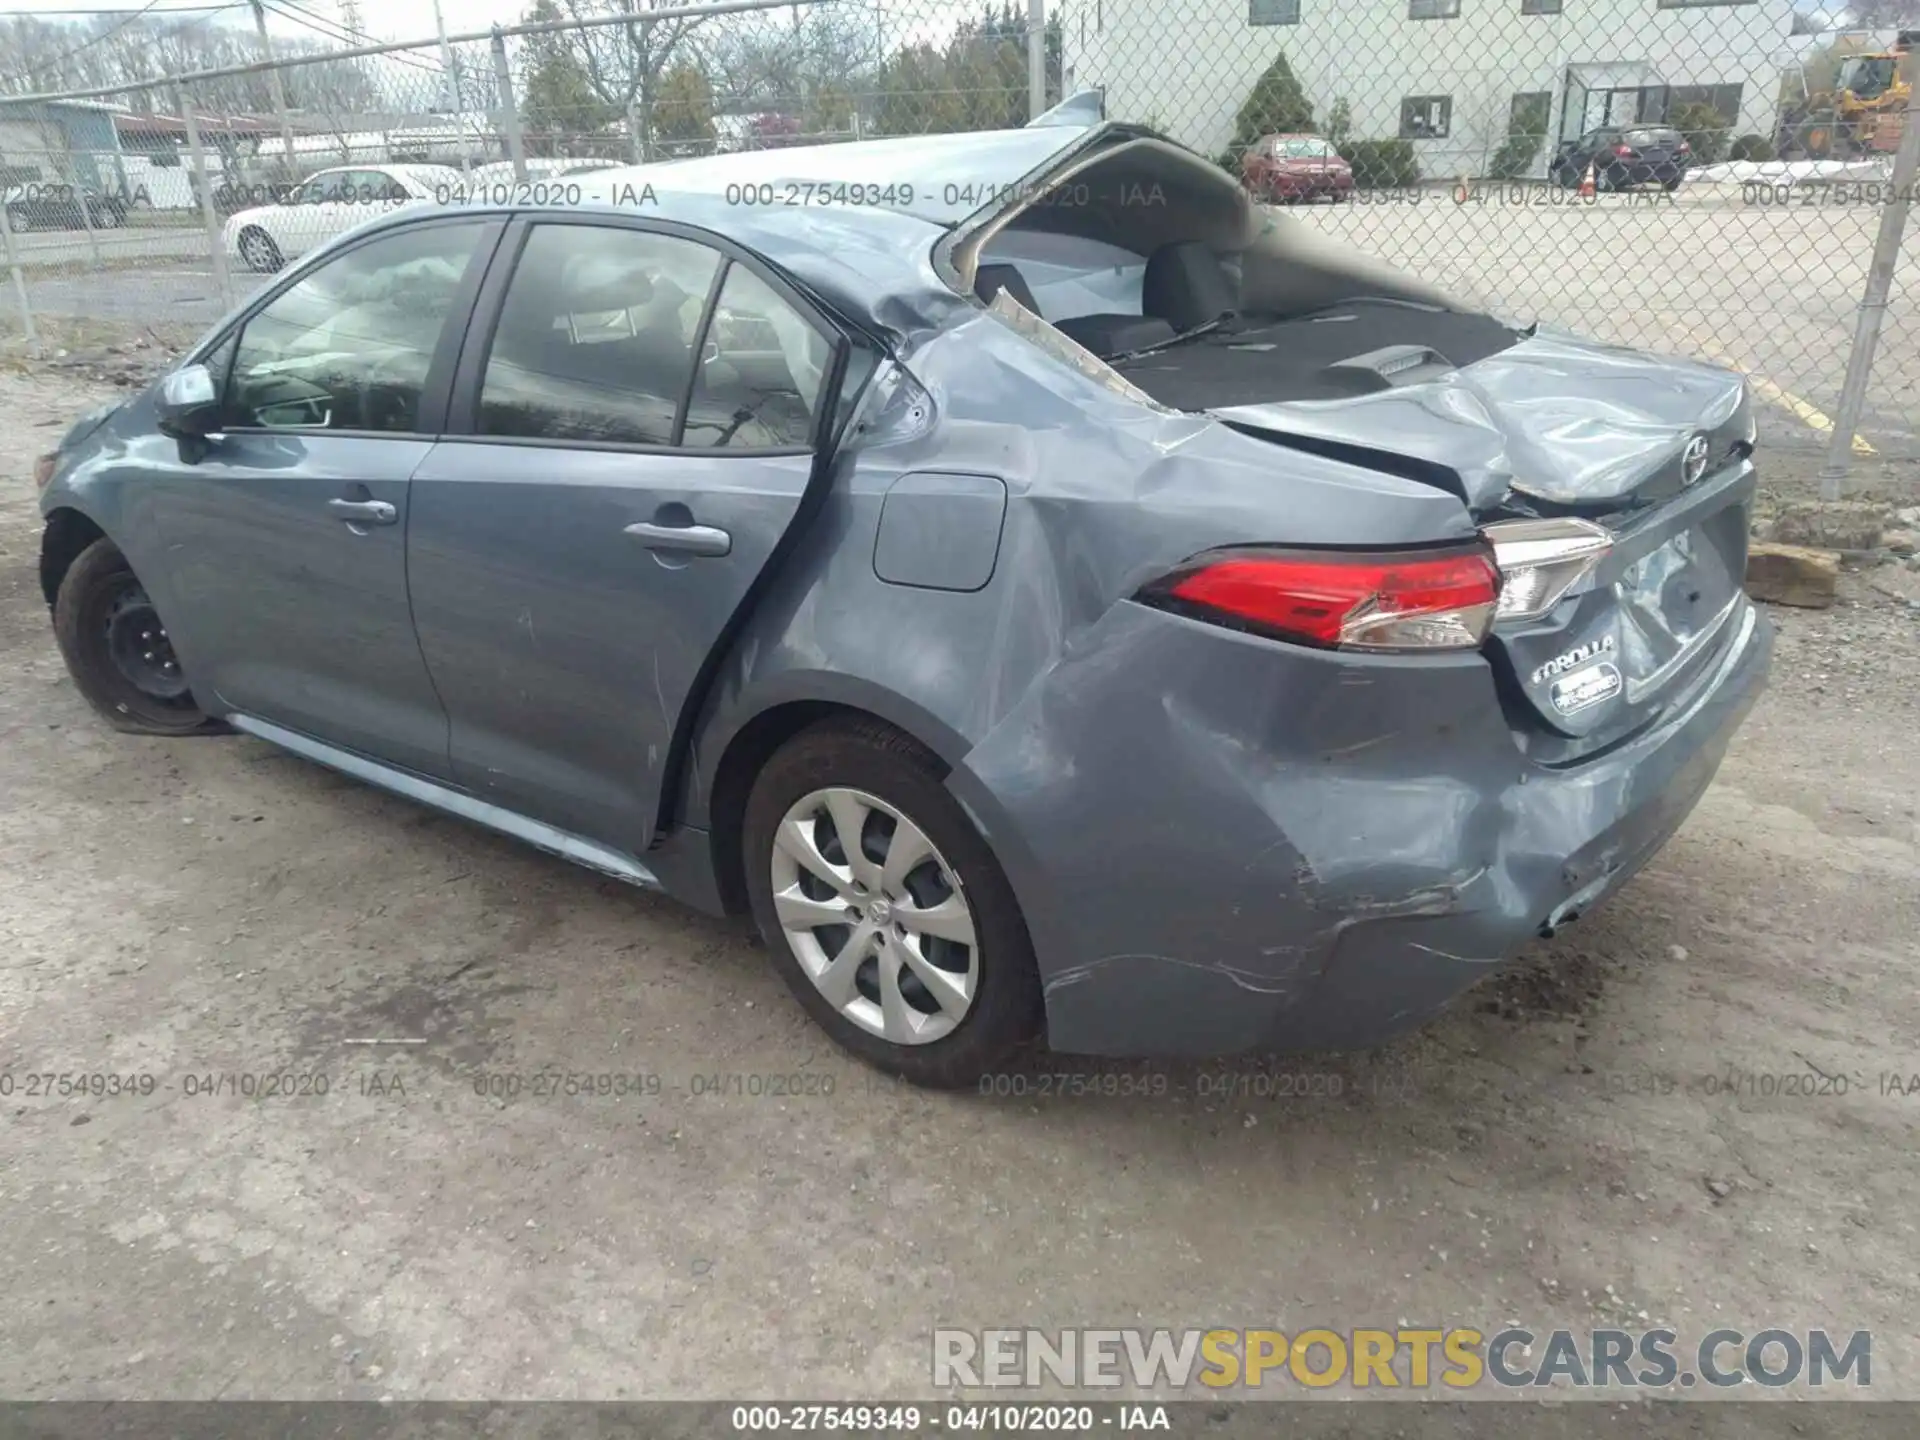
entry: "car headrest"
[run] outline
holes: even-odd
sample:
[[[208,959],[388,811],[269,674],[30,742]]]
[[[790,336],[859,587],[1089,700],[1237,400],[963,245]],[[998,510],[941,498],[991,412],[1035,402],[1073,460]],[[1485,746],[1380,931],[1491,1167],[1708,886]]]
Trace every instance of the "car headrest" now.
[[[1188,241],[1161,246],[1149,257],[1143,276],[1142,309],[1145,314],[1167,320],[1177,332],[1185,332],[1233,314],[1239,309],[1236,288],[1221,260],[1204,243]]]
[[[561,290],[565,310],[575,313],[595,313],[626,309],[645,303],[652,298],[655,286],[649,275],[637,266],[600,263],[589,263],[569,267],[564,277]]]
[[[1005,262],[978,265],[974,286],[975,295],[985,304],[991,304],[996,294],[1003,289],[1024,308],[1038,315],[1040,309],[1030,287],[1017,267]]]

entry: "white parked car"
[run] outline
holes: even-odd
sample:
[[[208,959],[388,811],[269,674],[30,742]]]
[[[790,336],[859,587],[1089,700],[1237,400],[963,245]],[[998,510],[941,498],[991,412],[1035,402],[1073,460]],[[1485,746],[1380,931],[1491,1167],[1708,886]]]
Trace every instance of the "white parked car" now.
[[[517,176],[512,161],[494,161],[472,168],[463,177],[467,194],[479,203],[515,203],[519,197],[517,187],[584,175],[616,167],[619,162],[569,157],[531,157],[524,161],[524,181]]]
[[[281,199],[262,186],[256,203],[231,215],[224,227],[226,251],[255,272],[270,272],[367,220],[409,204],[444,203],[454,198],[462,179],[459,170],[437,165],[391,164],[374,167],[342,167],[320,171]]]

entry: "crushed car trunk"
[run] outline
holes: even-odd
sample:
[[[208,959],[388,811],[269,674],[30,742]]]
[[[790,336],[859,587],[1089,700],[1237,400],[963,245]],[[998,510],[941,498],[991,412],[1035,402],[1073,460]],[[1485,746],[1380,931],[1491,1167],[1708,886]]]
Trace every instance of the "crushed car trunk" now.
[[[1625,740],[1685,696],[1749,619],[1741,592],[1752,481],[1752,408],[1740,375],[1509,323],[1254,204],[1233,179],[1199,156],[1131,127],[1101,126],[956,228],[935,258],[999,313],[1031,312],[1082,353],[1077,363],[1167,408],[1212,415],[1248,436],[1422,481],[1458,495],[1495,546],[1517,605],[1503,612],[1487,647],[1518,741],[1544,763],[1569,763]],[[1559,551],[1575,558],[1531,567],[1521,559]],[[1517,604],[1549,572],[1559,587]]]

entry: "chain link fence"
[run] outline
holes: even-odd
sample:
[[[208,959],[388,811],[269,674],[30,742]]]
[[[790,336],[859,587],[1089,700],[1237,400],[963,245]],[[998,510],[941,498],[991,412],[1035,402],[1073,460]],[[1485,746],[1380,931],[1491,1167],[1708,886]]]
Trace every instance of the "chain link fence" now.
[[[1913,292],[1895,260],[1908,187],[1894,179],[1913,96],[1905,75],[1903,23],[1920,24],[1920,0],[1821,9],[1815,0],[1031,0],[980,5],[928,0],[731,0],[694,7],[632,0],[537,0],[517,26],[385,45],[297,0],[240,0],[185,21],[167,12],[79,23],[15,17],[0,25],[0,169],[10,301],[0,305],[0,343],[39,352],[181,344],[280,265],[382,207],[703,154],[1015,126],[1068,93],[1099,90],[1110,118],[1149,124],[1224,165],[1260,199],[1522,322],[1538,319],[1635,346],[1700,356],[1747,371],[1787,438],[1827,446],[1859,411],[1855,453],[1920,454],[1910,412],[1920,380]],[[1842,400],[1863,312],[1879,342],[1870,375],[1856,358],[1854,396]],[[1884,289],[1869,286],[1878,241]]]

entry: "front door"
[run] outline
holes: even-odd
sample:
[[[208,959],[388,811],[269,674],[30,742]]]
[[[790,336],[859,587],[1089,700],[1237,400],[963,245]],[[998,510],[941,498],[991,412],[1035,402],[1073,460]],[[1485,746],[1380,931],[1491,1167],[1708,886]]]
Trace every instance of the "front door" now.
[[[489,339],[478,316],[455,389],[450,432],[414,474],[408,569],[416,626],[433,680],[449,714],[454,778],[480,798],[632,854],[651,843],[670,755],[702,667],[803,504],[834,347],[817,318],[750,264],[683,232],[553,217],[530,224]]]
[[[404,227],[358,244],[284,289],[243,321],[208,360],[224,393],[222,432],[203,441],[172,442],[153,483],[153,517],[167,548],[171,590],[168,619],[196,691],[222,709],[237,710],[421,773],[445,774],[447,725],[415,640],[408,606],[405,548],[412,474],[433,447],[435,374],[450,372],[459,337],[448,316],[465,314],[496,227],[473,219]]]

